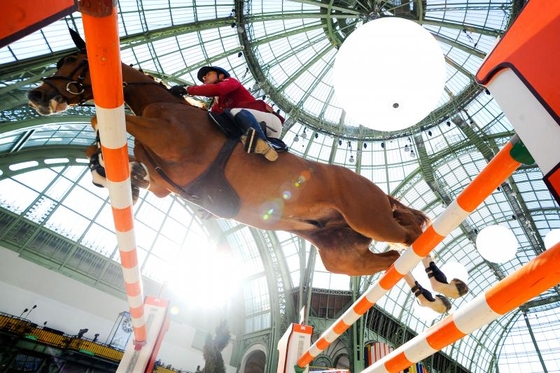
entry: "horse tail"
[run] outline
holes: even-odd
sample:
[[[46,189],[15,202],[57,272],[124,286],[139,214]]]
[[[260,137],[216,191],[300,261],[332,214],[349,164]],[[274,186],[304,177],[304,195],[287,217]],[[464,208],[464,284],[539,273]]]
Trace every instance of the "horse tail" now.
[[[402,227],[409,227],[413,229],[412,234],[406,240],[411,242],[404,242],[408,245],[412,244],[416,239],[431,222],[428,216],[421,211],[406,206],[392,196],[387,195],[393,211],[393,217]]]

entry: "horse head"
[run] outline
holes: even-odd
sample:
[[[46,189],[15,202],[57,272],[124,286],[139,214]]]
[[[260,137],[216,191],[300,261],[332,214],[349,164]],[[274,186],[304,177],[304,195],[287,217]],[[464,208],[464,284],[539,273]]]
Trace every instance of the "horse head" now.
[[[89,66],[85,43],[77,32],[70,30],[70,32],[78,51],[62,57],[56,64],[57,71],[51,76],[42,79],[42,85],[28,92],[29,104],[41,114],[46,115],[63,112],[70,106],[79,105],[93,98]],[[156,81],[151,77],[123,63],[123,82],[125,86],[125,100],[131,98],[127,103],[135,113],[139,114],[149,102],[160,101],[185,103],[183,99],[173,96],[168,90],[166,86]],[[138,87],[145,96],[135,95],[126,95],[134,87]]]
[[[60,59],[57,63],[57,70],[54,75],[42,79],[44,84],[28,92],[29,105],[43,115],[48,115],[65,111],[70,106],[81,104],[93,98],[87,56],[84,50],[66,56]]]

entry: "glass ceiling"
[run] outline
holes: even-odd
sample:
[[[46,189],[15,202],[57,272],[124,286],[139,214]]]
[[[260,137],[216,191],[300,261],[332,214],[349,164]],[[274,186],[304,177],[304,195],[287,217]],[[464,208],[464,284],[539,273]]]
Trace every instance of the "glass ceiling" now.
[[[169,85],[196,83],[196,71],[208,63],[226,68],[254,93],[287,117],[283,138],[292,152],[306,158],[347,167],[375,182],[385,191],[435,219],[515,133],[494,99],[475,83],[474,76],[482,61],[523,5],[523,1],[352,1],[183,1],[118,1],[122,61],[144,70]],[[40,117],[27,107],[26,92],[55,71],[56,60],[74,49],[66,28],[71,27],[83,33],[80,13],[75,13],[0,49],[0,203],[4,223],[0,235],[1,245],[20,251],[20,255],[47,265],[55,263],[83,274],[83,281],[119,291],[119,280],[94,271],[104,260],[119,263],[107,191],[92,186],[83,149],[94,140],[88,121],[94,111],[90,103],[53,117]],[[200,220],[194,207],[177,197],[160,199],[144,193],[135,208],[137,240],[142,273],[155,284],[155,289],[175,290],[174,283],[186,284],[195,280],[176,275],[178,262],[195,265],[226,256],[240,272],[231,274],[231,284],[240,283],[245,298],[245,333],[271,327],[271,317],[282,317],[286,293],[298,285],[338,291],[351,289],[350,277],[327,273],[311,245],[288,233],[255,230],[228,220]],[[377,17],[399,16],[419,22],[438,39],[446,60],[446,86],[436,109],[414,127],[391,133],[375,131],[359,125],[339,106],[332,85],[332,70],[338,47],[355,28]],[[452,304],[455,310],[545,250],[543,239],[551,230],[560,228],[559,208],[544,184],[537,165],[523,165],[432,253],[439,263],[461,263],[468,271],[470,293]],[[527,336],[530,327],[540,331],[545,323],[558,323],[559,288],[553,289],[444,350],[447,354],[472,371],[506,371],[518,348],[533,356],[540,350],[549,371],[554,371],[553,339],[547,336],[533,343]],[[94,252],[98,265],[74,266],[71,260],[59,262],[60,251],[38,252],[32,241],[11,239],[15,227],[24,221],[33,223],[37,232],[51,231]],[[478,253],[474,244],[478,230],[493,224],[509,226],[520,244],[515,259],[503,264],[488,263]],[[417,333],[440,319],[421,315],[406,285],[400,283],[377,303]],[[375,75],[363,72],[359,84],[375,84]],[[361,291],[377,279],[378,275],[361,279]],[[529,371],[544,371],[538,358]],[[371,250],[385,251],[388,245],[378,242]],[[220,289],[209,280],[207,292]],[[305,272],[313,264],[310,277]]]

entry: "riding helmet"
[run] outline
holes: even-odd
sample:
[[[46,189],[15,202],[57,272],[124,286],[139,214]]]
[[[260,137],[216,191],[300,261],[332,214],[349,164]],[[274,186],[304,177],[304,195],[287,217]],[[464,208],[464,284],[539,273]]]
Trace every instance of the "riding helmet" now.
[[[224,74],[225,78],[229,78],[230,74],[224,69],[220,67],[214,66],[204,66],[198,71],[197,76],[198,80],[202,82],[203,82],[203,78],[208,72],[213,71],[217,72],[219,76],[219,74]]]

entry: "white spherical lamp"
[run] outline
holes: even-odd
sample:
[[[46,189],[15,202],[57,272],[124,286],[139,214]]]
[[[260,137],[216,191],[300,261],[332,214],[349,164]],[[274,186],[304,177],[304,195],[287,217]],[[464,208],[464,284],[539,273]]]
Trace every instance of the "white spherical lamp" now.
[[[549,249],[555,245],[560,242],[560,229],[553,229],[545,236],[544,240],[544,244],[546,249]]]
[[[498,225],[494,225],[483,228],[479,233],[476,239],[476,247],[483,258],[494,263],[504,263],[514,258],[518,247],[518,243],[516,237],[510,229],[506,227]]]
[[[428,31],[417,23],[397,17],[384,17],[366,23],[352,32],[339,49],[334,66],[333,79],[335,94],[342,107],[350,117],[367,127],[382,131],[394,131],[404,129],[414,125],[427,116],[436,106],[442,94],[445,82],[445,60],[438,43]]]
[[[461,280],[465,283],[469,283],[469,277],[467,269],[462,264],[455,262],[447,262],[441,266],[441,270],[446,276],[449,281],[455,278]]]

